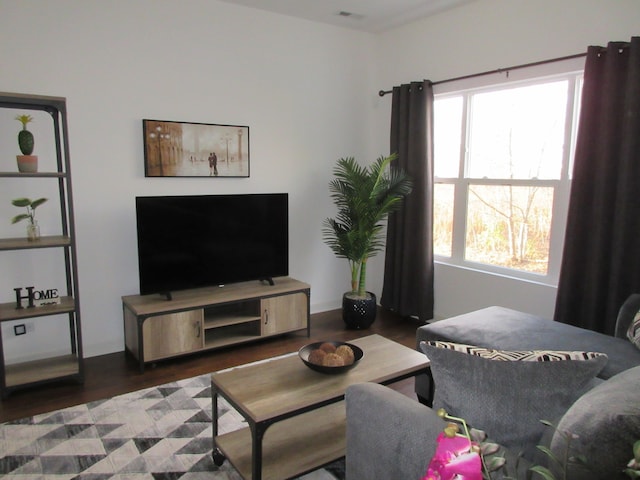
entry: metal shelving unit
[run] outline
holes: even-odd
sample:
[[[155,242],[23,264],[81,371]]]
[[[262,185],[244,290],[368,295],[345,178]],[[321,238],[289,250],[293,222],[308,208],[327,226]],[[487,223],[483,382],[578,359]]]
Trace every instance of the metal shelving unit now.
[[[75,235],[69,154],[66,100],[60,97],[40,96],[0,92],[0,108],[19,111],[28,110],[45,111],[53,118],[57,169],[39,173],[0,172],[0,181],[18,182],[22,179],[40,178],[49,181],[57,181],[62,228],[62,235],[42,236],[38,241],[30,241],[26,238],[8,238],[0,239],[0,252],[23,250],[29,251],[45,249],[53,255],[62,252],[64,256],[66,291],[62,296],[60,304],[29,308],[16,308],[16,302],[0,303],[0,322],[28,319],[44,322],[52,315],[68,314],[69,332],[69,354],[17,364],[5,365],[2,332],[0,328],[0,393],[4,399],[14,390],[55,381],[69,380],[84,381],[84,360],[83,362]]]

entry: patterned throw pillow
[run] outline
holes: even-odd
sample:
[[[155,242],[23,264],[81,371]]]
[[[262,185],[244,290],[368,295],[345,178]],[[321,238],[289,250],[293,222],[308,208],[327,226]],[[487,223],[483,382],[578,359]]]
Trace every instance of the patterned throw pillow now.
[[[636,314],[627,331],[627,337],[636,347],[640,349],[640,310]]]
[[[539,350],[528,350],[506,351],[486,348],[449,342],[435,341],[429,341],[428,344],[435,347],[448,349],[493,360],[504,361],[522,361],[541,362],[552,361],[575,360],[588,360],[607,355],[597,352],[571,351]],[[640,324],[638,324],[638,335],[640,335]],[[639,312],[638,318],[640,318]]]

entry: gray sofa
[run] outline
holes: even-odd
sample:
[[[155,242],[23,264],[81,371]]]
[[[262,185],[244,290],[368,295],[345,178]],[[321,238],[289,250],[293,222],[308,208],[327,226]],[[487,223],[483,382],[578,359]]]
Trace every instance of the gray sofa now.
[[[453,351],[432,350],[425,346],[432,362],[433,375],[423,375],[416,380],[416,392],[424,402],[434,401],[434,409],[444,405],[450,413],[461,416],[504,446],[509,475],[524,479],[528,468],[533,464],[546,465],[548,459],[535,448],[540,444],[547,445],[558,455],[566,448],[562,436],[552,428],[545,428],[538,420],[547,420],[581,437],[572,443],[571,454],[587,456],[591,470],[573,465],[569,472],[569,480],[628,478],[618,471],[632,456],[630,445],[640,437],[640,350],[625,338],[626,329],[640,308],[640,295],[633,295],[625,302],[618,315],[615,338],[500,307],[492,307],[420,327],[417,333],[418,342],[436,340],[474,345],[503,350],[545,350],[600,351],[609,357],[579,361],[545,362],[496,362]],[[371,383],[351,386],[346,393],[347,419],[347,441],[346,468],[347,480],[401,478],[405,480],[421,478],[435,449],[435,439],[445,424],[432,409],[388,388]]]

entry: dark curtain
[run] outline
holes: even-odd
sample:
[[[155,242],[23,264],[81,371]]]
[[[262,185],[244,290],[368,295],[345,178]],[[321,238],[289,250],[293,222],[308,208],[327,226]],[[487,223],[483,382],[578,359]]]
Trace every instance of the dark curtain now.
[[[415,316],[424,321],[433,318],[434,297],[433,280],[433,244],[432,240],[433,210],[433,89],[430,81],[421,81],[393,88],[390,145],[391,153],[398,153],[397,165],[409,174],[413,182],[413,192],[404,199],[403,207],[389,216],[387,236],[384,279],[380,305],[404,316]]]
[[[555,320],[608,334],[613,334],[617,312],[622,303],[631,293],[640,292],[640,37],[633,37],[630,43],[613,41],[606,47],[589,47],[585,67],[582,100],[567,223],[567,229],[555,311]]]

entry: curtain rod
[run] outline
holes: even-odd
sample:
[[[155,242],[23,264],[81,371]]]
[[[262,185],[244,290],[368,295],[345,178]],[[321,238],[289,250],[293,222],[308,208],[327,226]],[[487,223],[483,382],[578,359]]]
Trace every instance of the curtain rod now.
[[[497,74],[507,72],[507,76],[509,71],[530,67],[577,58],[584,57],[588,54],[584,53],[576,54],[552,59],[540,61],[503,68],[472,74],[462,76],[434,82],[432,82],[432,85],[436,85],[450,82],[478,77],[493,74]],[[378,93],[380,97],[390,94],[394,90],[385,91],[381,89]]]

